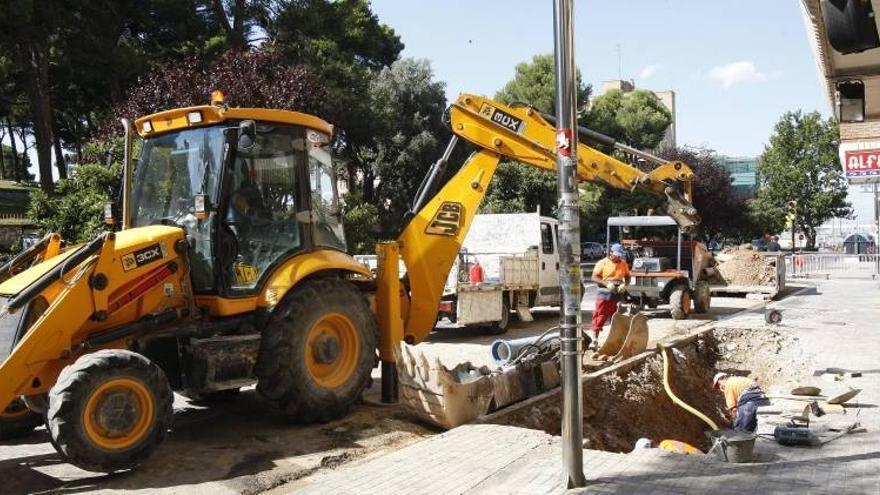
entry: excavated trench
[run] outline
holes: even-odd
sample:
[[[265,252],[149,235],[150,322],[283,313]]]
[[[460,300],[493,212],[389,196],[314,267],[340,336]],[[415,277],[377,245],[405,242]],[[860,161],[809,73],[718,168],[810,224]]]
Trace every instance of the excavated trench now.
[[[663,385],[663,357],[657,353],[646,353],[619,364],[587,375],[584,380],[584,435],[586,448],[616,452],[629,452],[639,438],[645,437],[654,440],[672,439],[686,442],[705,451],[711,446],[704,433],[709,429],[704,422],[674,403],[665,393]],[[677,396],[719,424],[725,423],[723,397],[711,386],[714,373],[721,370],[734,374],[752,375],[766,388],[788,376],[793,367],[791,357],[780,355],[793,352],[793,337],[772,329],[736,329],[712,328],[679,340],[673,344],[668,354],[671,360],[670,385]],[[561,421],[561,391],[557,389],[482,418],[482,422],[511,425],[542,430],[559,436]]]

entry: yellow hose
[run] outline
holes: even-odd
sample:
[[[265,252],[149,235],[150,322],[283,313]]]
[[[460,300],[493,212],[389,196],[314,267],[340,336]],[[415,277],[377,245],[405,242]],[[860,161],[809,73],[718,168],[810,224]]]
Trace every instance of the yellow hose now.
[[[663,382],[664,388],[667,394],[673,402],[699,418],[703,421],[713,430],[719,430],[717,424],[698,410],[692,407],[677,397],[672,390],[669,384],[669,360],[666,348],[658,344],[660,348],[663,358]]]

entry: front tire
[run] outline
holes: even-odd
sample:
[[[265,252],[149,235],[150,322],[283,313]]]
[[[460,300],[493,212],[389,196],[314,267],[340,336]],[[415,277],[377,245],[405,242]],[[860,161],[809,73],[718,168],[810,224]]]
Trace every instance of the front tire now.
[[[370,382],[370,375],[376,361],[377,327],[375,318],[365,298],[353,284],[339,279],[317,279],[304,282],[280,303],[263,332],[257,367],[258,391],[267,398],[277,402],[288,419],[301,422],[325,422],[343,416],[359,398]]]
[[[683,284],[679,284],[674,287],[670,294],[670,298],[669,302],[670,306],[670,312],[673,319],[678,320],[688,319],[691,309],[691,299],[687,285]]]
[[[83,356],[62,371],[56,383],[50,391],[46,422],[53,444],[61,455],[76,466],[89,471],[108,472],[130,469],[141,463],[164,439],[173,419],[173,395],[164,372],[144,356],[127,350],[102,350]]]

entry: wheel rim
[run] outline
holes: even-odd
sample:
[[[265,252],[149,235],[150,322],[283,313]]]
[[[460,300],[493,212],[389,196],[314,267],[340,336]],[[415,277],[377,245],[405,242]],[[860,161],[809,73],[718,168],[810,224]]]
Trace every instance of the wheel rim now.
[[[683,313],[686,315],[690,313],[691,305],[691,301],[689,293],[686,291],[684,291],[681,299],[682,309]]]
[[[357,363],[360,342],[357,330],[353,322],[345,315],[338,313],[330,313],[320,317],[311,327],[306,338],[305,359],[308,371],[313,381],[323,388],[336,388],[346,383],[355,371]]]
[[[104,449],[123,449],[132,446],[144,437],[152,423],[154,408],[152,396],[147,386],[139,380],[128,378],[117,378],[105,382],[94,391],[89,398],[83,411],[83,422],[85,433],[94,444]]]

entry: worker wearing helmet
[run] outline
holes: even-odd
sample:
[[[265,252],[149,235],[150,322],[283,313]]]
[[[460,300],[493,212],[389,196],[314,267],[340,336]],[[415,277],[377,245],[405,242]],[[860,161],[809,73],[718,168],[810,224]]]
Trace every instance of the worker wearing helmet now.
[[[615,243],[611,248],[608,256],[599,261],[595,266],[591,278],[599,287],[595,301],[595,305],[592,318],[591,331],[592,346],[598,346],[598,337],[607,319],[617,311],[618,302],[626,292],[626,281],[629,280],[630,274],[623,247],[619,243]]]
[[[757,427],[757,407],[769,404],[769,400],[756,382],[750,378],[738,376],[730,376],[726,373],[720,372],[714,376],[713,386],[723,393],[728,410],[735,414],[733,426],[734,430],[753,433]]]

